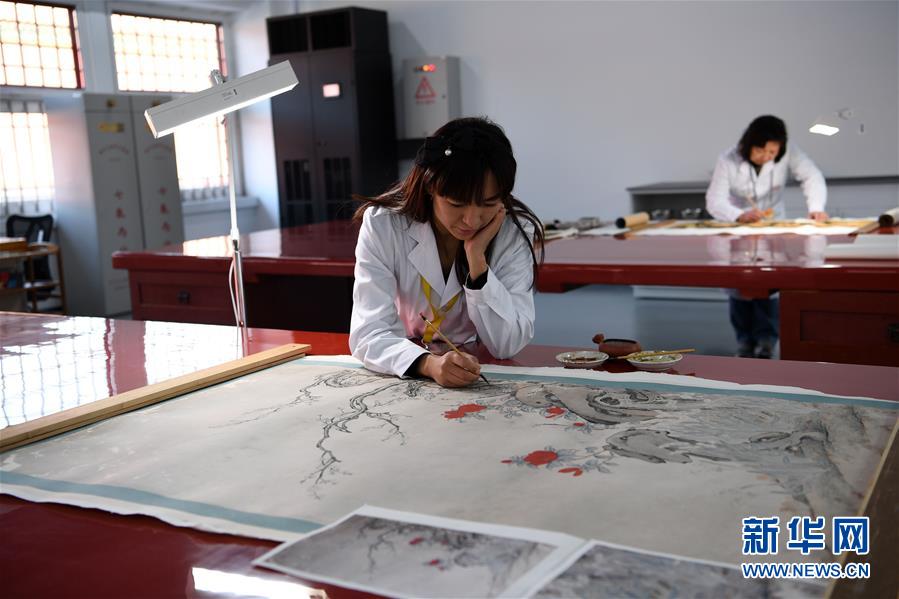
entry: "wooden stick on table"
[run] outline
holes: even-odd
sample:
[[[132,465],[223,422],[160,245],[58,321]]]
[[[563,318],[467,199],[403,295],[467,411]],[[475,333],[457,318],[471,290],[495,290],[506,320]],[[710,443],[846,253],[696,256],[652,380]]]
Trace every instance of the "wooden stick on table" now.
[[[212,367],[121,393],[110,397],[10,426],[0,430],[0,450],[6,450],[49,437],[117,415],[150,405],[187,393],[304,356],[311,346],[307,344],[287,344]]]
[[[873,221],[860,227],[854,231],[848,234],[852,236],[869,233],[874,231],[881,227],[879,221]]]
[[[619,239],[626,239],[631,237],[638,232],[650,229],[670,227],[678,222],[676,219],[671,219],[652,223],[648,223],[632,227],[627,231],[620,233],[618,233],[614,236]]]

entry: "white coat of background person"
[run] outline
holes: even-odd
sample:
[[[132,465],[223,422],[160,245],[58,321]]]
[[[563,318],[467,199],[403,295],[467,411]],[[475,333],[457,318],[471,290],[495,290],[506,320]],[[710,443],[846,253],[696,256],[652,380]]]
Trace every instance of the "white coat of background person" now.
[[[542,224],[528,207],[512,196],[516,169],[512,148],[502,129],[485,118],[464,118],[451,121],[425,141],[408,176],[381,196],[368,199],[355,215],[363,220],[357,244],[350,337],[350,351],[369,369],[398,376],[426,376],[445,386],[463,386],[476,381],[481,370],[476,357],[466,353],[433,353],[415,341],[439,345],[439,337],[418,315],[425,314],[456,346],[478,339],[494,358],[512,357],[533,339],[535,314],[533,296],[537,257],[534,244],[542,246]]]
[[[812,161],[794,145],[788,147],[786,125],[776,116],[765,115],[755,118],[746,129],[737,145],[720,156],[716,164],[706,196],[706,209],[717,220],[749,223],[768,218],[785,218],[782,195],[789,171],[800,182],[808,210],[808,217],[817,221],[827,220],[828,216],[824,210],[827,194],[824,177]],[[779,336],[779,303],[777,298],[750,299],[741,297],[736,290],[729,290],[730,319],[736,334],[738,344],[737,357],[771,358]]]
[[[772,140],[767,141],[746,139],[746,133],[740,143],[719,156],[706,195],[706,210],[718,221],[756,222],[766,215],[757,213],[771,208],[770,218],[785,219],[785,209],[782,196],[789,172],[799,182],[806,201],[809,218],[822,221],[828,217],[825,211],[827,192],[825,180],[821,172],[810,158],[796,146]],[[760,141],[762,146],[752,145]]]

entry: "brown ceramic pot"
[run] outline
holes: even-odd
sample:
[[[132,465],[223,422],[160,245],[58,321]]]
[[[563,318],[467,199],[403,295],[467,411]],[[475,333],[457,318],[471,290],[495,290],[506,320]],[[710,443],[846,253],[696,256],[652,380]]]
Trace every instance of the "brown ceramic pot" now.
[[[598,350],[607,354],[613,359],[635,352],[642,351],[642,348],[636,340],[625,339],[607,338],[601,333],[597,333],[592,339],[598,346]]]

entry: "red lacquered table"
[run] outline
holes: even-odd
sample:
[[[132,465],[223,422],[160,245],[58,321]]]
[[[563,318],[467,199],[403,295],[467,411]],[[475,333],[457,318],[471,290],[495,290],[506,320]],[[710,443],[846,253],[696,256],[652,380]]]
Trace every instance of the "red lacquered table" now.
[[[155,597],[216,596],[204,588],[195,569],[246,576],[245,585],[297,580],[251,566],[251,561],[276,545],[272,542],[175,527],[146,516],[120,516],[98,510],[30,502],[0,494],[0,577],[4,597]],[[17,422],[17,413],[30,411],[22,399],[27,396],[40,404],[39,412],[49,413],[60,408],[60,387],[45,383],[66,369],[79,373],[78,380],[93,380],[92,386],[63,381],[64,395],[77,405],[136,388],[159,379],[208,366],[212,361],[240,356],[243,343],[232,327],[0,313],[0,365],[5,389],[19,390],[2,396],[5,417]],[[830,393],[899,400],[899,368],[760,360],[685,355],[674,373],[735,382],[798,386]],[[835,596],[884,596],[899,585],[899,576],[894,563],[899,531],[872,528],[872,553],[863,560],[871,564],[872,578],[866,581],[840,581]],[[251,354],[286,343],[310,343],[313,355],[347,354],[347,334],[250,329],[247,347]],[[899,499],[899,444],[894,443],[883,466],[883,473],[869,503],[868,514],[891,513]],[[524,366],[556,366],[554,355],[571,347],[529,346],[512,360],[497,361],[481,350],[478,357],[484,363]],[[309,582],[334,597],[354,597],[362,593]],[[631,371],[627,365],[606,368],[615,371]],[[170,370],[175,360],[179,370]]]
[[[781,357],[785,359],[899,366],[899,260],[824,260],[826,244],[849,242],[847,235],[815,236],[784,234],[761,236],[635,236],[627,238],[588,236],[552,241],[546,245],[546,259],[540,270],[538,289],[544,292],[561,292],[587,284],[687,286],[737,288],[752,296],[765,298],[771,290],[781,290]],[[248,324],[261,327],[348,333],[352,298],[354,251],[359,226],[345,220],[249,233],[241,238]],[[156,251],[120,252],[113,255],[113,266],[129,270],[132,314],[135,319],[227,324],[234,322],[227,285],[231,249],[227,236],[190,241]],[[899,228],[883,228],[878,234],[895,234]]]

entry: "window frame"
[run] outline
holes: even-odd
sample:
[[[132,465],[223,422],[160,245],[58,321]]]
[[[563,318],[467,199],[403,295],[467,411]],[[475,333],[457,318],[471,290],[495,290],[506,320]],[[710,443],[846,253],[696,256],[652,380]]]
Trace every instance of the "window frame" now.
[[[234,48],[233,39],[233,15],[227,12],[211,10],[201,12],[187,8],[164,7],[156,5],[142,5],[138,3],[125,3],[112,1],[106,4],[106,28],[108,37],[112,83],[117,94],[142,95],[152,93],[177,97],[191,92],[146,91],[124,90],[119,89],[115,55],[114,36],[112,28],[112,14],[143,17],[193,21],[201,23],[218,25],[221,29],[220,52],[224,54],[224,59],[219,61],[226,70],[224,74],[235,73],[235,58],[230,50]],[[242,162],[240,111],[231,112],[233,128],[228,157],[231,163],[231,176],[234,182],[235,193],[237,197],[245,196]],[[194,202],[203,202],[210,198],[185,198],[183,189],[181,196],[182,204]],[[229,197],[226,189],[225,198]]]
[[[56,203],[56,174],[54,170],[52,157],[53,153],[52,142],[48,147],[48,154],[51,158],[49,172],[52,179],[52,185],[50,185],[51,194],[49,199],[17,200],[22,207],[33,203],[39,209],[42,202],[48,202],[51,208],[47,211],[38,210],[34,211],[24,210],[20,212],[11,212],[8,208],[12,205],[6,194],[6,188],[1,192],[2,196],[0,203],[0,218],[4,223],[7,216],[14,213],[19,213],[27,215],[32,215],[48,213],[55,215]],[[46,120],[47,114],[44,98],[35,94],[25,95],[12,93],[4,94],[2,100],[11,105],[18,102],[26,104],[36,102],[41,106],[41,112],[24,111],[25,114],[43,114]],[[14,112],[10,110],[1,112]],[[4,231],[0,236],[5,235]]]
[[[33,93],[38,90],[54,93],[66,93],[87,92],[87,83],[85,73],[82,48],[78,27],[76,25],[78,4],[69,2],[54,2],[46,0],[8,0],[12,3],[29,4],[36,6],[46,6],[54,8],[62,8],[67,10],[69,14],[69,30],[72,37],[72,47],[75,75],[77,86],[73,88],[65,87],[14,85],[2,84],[0,88]]]
[[[67,96],[74,93],[139,95],[154,92],[121,91],[118,86],[111,18],[112,13],[149,17],[175,19],[219,24],[222,29],[221,47],[224,52],[224,62],[228,73],[236,73],[236,57],[234,53],[234,18],[239,12],[212,9],[199,11],[194,8],[171,7],[135,2],[105,2],[102,8],[90,0],[63,0],[58,2],[45,0],[25,0],[31,3],[63,7],[71,9],[78,24],[76,40],[80,67],[80,88],[61,88],[2,85],[0,91],[6,99],[45,101],[63,94]],[[231,168],[237,198],[246,198],[241,137],[241,114],[237,111],[232,113],[233,131],[230,153],[233,158]],[[182,204],[202,204],[207,198],[187,198],[181,197]],[[174,97],[182,92],[170,92]]]

